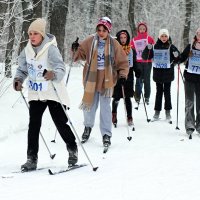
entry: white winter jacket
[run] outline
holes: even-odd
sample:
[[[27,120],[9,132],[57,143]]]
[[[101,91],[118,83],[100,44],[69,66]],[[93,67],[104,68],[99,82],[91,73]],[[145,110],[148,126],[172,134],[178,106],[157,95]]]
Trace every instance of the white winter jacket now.
[[[28,101],[37,100],[43,101],[48,100],[52,100],[63,104],[69,107],[69,100],[67,92],[63,78],[66,71],[64,63],[61,55],[57,47],[56,39],[52,34],[47,34],[42,43],[39,47],[33,47],[29,41],[27,45],[18,58],[18,62],[19,66],[16,73],[15,78],[19,79],[23,83],[28,76]],[[51,70],[55,73],[55,79],[52,81],[47,81],[43,78],[42,73],[44,69]],[[62,102],[60,102],[53,88],[52,83],[55,87]],[[41,90],[40,84],[46,88]]]

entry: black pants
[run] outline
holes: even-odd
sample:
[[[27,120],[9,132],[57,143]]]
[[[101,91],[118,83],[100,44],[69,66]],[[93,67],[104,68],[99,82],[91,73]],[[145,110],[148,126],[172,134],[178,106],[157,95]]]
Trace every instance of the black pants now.
[[[143,86],[144,83],[144,97],[148,99],[150,98],[151,90],[151,75],[152,63],[139,63],[138,61],[137,66],[137,68],[140,69],[141,73],[141,77],[136,79],[135,92],[135,96],[140,99]]]
[[[156,97],[154,110],[161,111],[162,107],[162,102],[163,92],[164,94],[165,102],[164,109],[166,110],[170,110],[172,109],[171,100],[171,82],[167,82],[169,83],[156,83],[156,89],[157,89],[156,93]]]
[[[131,98],[129,97],[125,97],[125,101],[127,113],[127,118],[132,117],[132,107]],[[112,104],[112,113],[117,113],[117,109],[120,98],[119,99],[115,98],[114,97]]]
[[[64,112],[60,103],[53,101],[48,100],[46,101],[31,101],[29,102],[30,106],[29,111],[30,118],[29,120],[28,141],[27,157],[37,158],[37,156],[39,148],[39,134],[41,125],[42,117],[42,116],[44,112],[47,107],[48,106],[51,116],[59,133],[69,149],[73,149],[77,148],[76,142],[75,141],[75,137],[70,127],[66,124],[68,120]]]

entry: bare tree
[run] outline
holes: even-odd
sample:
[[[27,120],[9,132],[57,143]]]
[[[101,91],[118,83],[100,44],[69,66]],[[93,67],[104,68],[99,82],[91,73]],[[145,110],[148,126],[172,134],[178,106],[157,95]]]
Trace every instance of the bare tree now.
[[[22,34],[20,46],[19,51],[20,53],[22,50],[26,46],[28,39],[28,33],[27,33],[29,26],[33,19],[33,9],[32,2],[24,0],[22,0],[21,3],[22,3],[23,19],[22,27],[22,31],[21,35]]]
[[[9,33],[7,45],[5,59],[6,57],[5,62],[5,75],[7,78],[11,78],[12,76],[11,69],[12,61],[12,57],[13,47],[15,35],[15,24],[14,7],[15,7],[14,0],[9,0],[9,16],[10,20],[8,21],[10,21],[9,26]]]
[[[183,33],[183,46],[185,47],[189,42],[189,37],[191,22],[192,11],[193,5],[193,1],[191,0],[185,0],[185,10],[186,8],[185,17],[185,21]]]
[[[6,12],[8,5],[8,0],[4,0],[6,1],[0,1],[0,33],[1,35],[4,24]]]
[[[99,13],[101,17],[104,16],[110,17],[111,19],[112,15],[112,0],[103,0],[99,2]]]
[[[135,0],[130,0],[129,5],[128,18],[131,30],[132,35],[133,37],[136,33],[135,17],[134,14],[135,16]]]
[[[65,33],[65,29],[67,16],[68,10],[68,5],[69,1],[67,0],[54,0],[52,5],[51,16],[49,16],[50,18],[50,33],[52,33],[56,37],[58,45],[58,47],[64,59],[64,49]]]
[[[33,6],[34,4],[33,9],[33,16],[34,20],[36,18],[42,18],[42,0],[33,0]]]

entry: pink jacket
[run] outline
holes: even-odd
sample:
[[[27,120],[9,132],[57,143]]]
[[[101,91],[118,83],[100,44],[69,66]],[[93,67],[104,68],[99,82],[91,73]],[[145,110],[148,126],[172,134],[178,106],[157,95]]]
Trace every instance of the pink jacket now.
[[[133,50],[134,49],[136,51],[137,57],[136,61],[139,62],[152,62],[152,60],[151,59],[147,60],[143,60],[141,57],[142,52],[148,43],[149,44],[155,44],[155,42],[153,38],[152,37],[148,35],[148,31],[147,26],[145,23],[139,23],[137,29],[137,36],[132,39],[130,43]],[[139,33],[139,31],[138,30],[140,25],[144,25],[146,28],[146,32],[144,33]]]

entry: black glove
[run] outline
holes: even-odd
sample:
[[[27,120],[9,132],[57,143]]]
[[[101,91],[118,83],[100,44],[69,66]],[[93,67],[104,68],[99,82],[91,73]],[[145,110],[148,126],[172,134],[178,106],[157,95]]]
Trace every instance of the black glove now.
[[[15,78],[13,82],[13,86],[14,90],[19,91],[21,91],[23,87],[22,84],[22,83],[19,79]]]
[[[121,86],[125,86],[124,85],[126,81],[126,78],[122,77],[120,77],[118,81]]]
[[[78,42],[79,38],[77,37],[76,41],[73,42],[71,48],[71,49],[73,52],[77,51],[78,47],[79,47],[79,43]]]
[[[135,76],[136,78],[140,78],[141,74],[141,70],[136,68],[135,71]]]

